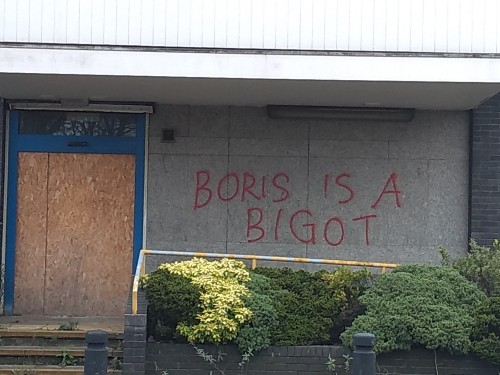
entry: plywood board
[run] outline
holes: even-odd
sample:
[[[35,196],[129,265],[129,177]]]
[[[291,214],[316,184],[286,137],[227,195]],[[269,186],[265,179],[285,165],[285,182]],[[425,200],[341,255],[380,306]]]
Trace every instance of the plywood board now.
[[[46,268],[45,315],[123,315],[130,284],[133,243],[133,221],[135,158],[131,155],[77,154],[49,154],[48,184],[47,255]]]
[[[39,315],[43,313],[46,244],[47,216],[47,197],[48,153],[20,153],[18,161],[18,186],[17,209],[16,240],[15,266],[14,313],[28,315]]]

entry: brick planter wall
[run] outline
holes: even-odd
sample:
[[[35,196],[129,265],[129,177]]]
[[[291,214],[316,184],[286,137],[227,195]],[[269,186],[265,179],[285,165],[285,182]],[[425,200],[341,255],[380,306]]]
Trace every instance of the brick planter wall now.
[[[496,366],[486,361],[479,359],[477,356],[470,354],[466,356],[452,355],[442,352],[436,352],[429,350],[419,348],[406,352],[398,352],[382,354],[377,357],[378,370],[381,375],[405,375],[414,374],[465,375],[498,375],[500,370],[500,366]]]
[[[126,313],[124,317],[124,330],[122,371],[123,375],[145,375],[147,331],[147,302],[143,291],[139,289],[138,298],[138,314],[132,314],[132,287],[131,289],[127,304]],[[132,286],[133,284],[133,276],[132,278]]]
[[[225,354],[222,361],[216,365],[224,371],[225,375],[239,375],[243,374],[260,375],[333,375],[327,369],[328,354],[337,359],[337,365],[344,361],[341,355],[349,353],[340,347],[330,346],[309,346],[271,347],[258,353],[250,359],[249,363],[242,369],[238,365],[241,360],[241,354],[235,346],[226,345],[218,348],[211,345],[199,345],[198,348],[202,348],[216,358],[219,350]],[[170,375],[209,375],[211,370],[216,375],[222,374],[211,365],[200,358],[192,346],[180,344],[148,343],[146,355],[146,375],[164,375],[164,370]]]
[[[225,375],[239,375],[243,374],[260,375],[331,375],[336,373],[327,370],[328,355],[336,359],[337,366],[344,362],[342,355],[350,353],[343,348],[336,346],[307,346],[285,347],[271,347],[256,354],[242,370],[238,365],[242,358],[235,346],[223,346],[218,348],[224,353],[223,361],[217,364]],[[378,374],[385,375],[429,374],[450,375],[498,375],[500,368],[495,366],[472,355],[466,356],[453,356],[446,353],[437,352],[435,357],[433,351],[422,349],[415,349],[409,352],[398,352],[380,355],[377,359],[378,369]],[[221,374],[214,367],[200,358],[192,346],[180,344],[148,343],[146,355],[146,375],[209,375],[211,371],[213,375]],[[209,345],[199,345],[207,352],[217,357],[217,348]],[[344,374],[343,370],[338,370],[338,375]]]

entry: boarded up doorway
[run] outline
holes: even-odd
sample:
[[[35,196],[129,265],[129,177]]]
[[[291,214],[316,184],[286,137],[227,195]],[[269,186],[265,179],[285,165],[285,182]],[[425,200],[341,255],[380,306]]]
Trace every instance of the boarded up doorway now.
[[[116,316],[124,314],[130,283],[133,248],[135,156],[120,154],[94,154],[72,153],[20,152],[18,159],[16,242],[15,254],[14,313],[27,315]]]

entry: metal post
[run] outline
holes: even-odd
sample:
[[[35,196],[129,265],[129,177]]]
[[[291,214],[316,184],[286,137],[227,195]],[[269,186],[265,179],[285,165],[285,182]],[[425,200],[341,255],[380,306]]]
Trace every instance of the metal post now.
[[[376,358],[375,353],[373,350],[376,340],[375,335],[368,333],[358,333],[353,336],[353,342],[354,346],[352,368],[352,375],[376,375]]]
[[[88,346],[85,351],[84,366],[84,375],[107,375],[108,359],[108,354],[107,349],[108,337],[106,331],[97,330],[87,331],[85,339]]]

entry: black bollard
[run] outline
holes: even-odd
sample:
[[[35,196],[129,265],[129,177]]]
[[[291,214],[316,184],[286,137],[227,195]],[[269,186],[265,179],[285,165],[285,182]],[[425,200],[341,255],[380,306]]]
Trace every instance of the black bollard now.
[[[358,333],[353,336],[353,342],[354,346],[352,368],[352,375],[376,375],[376,358],[375,353],[373,350],[376,340],[375,335],[368,333]]]
[[[108,359],[107,345],[108,339],[106,331],[96,330],[86,332],[86,336],[85,338],[87,345],[85,352],[84,365],[84,375],[107,375]]]

